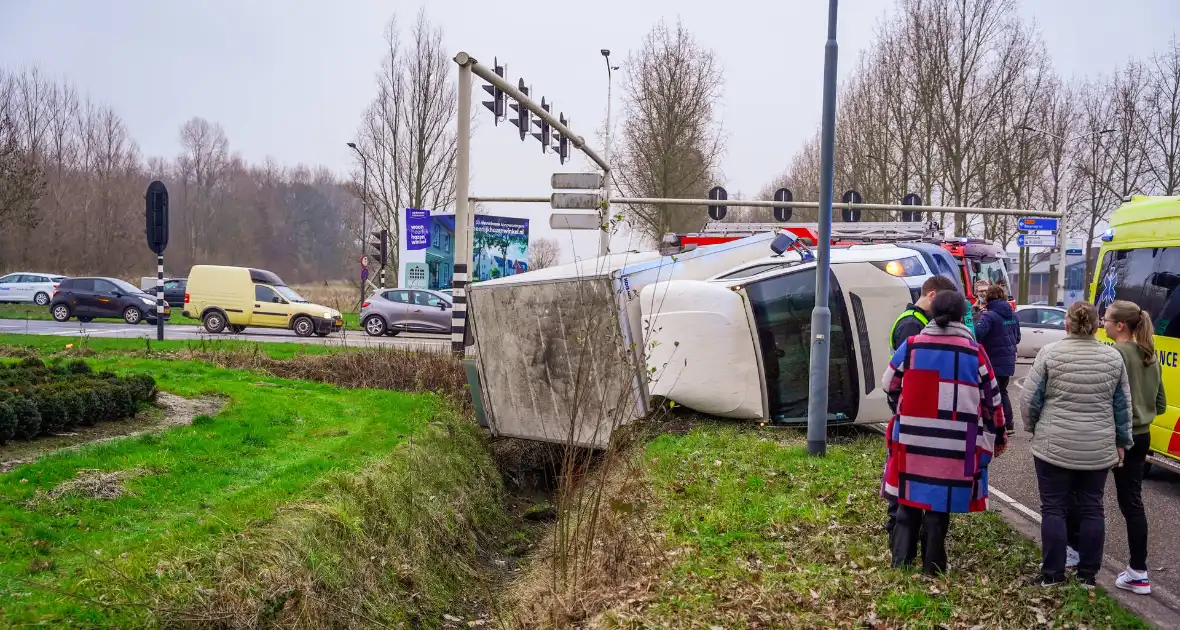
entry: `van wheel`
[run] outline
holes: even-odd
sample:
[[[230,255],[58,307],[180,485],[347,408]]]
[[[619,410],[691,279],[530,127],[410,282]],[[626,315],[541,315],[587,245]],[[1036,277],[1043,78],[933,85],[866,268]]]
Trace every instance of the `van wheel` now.
[[[226,323],[224,315],[217,311],[209,311],[202,319],[202,324],[205,330],[211,334],[217,334],[222,332],[226,327]]]
[[[246,325],[237,325],[231,324],[229,327],[230,332],[233,334],[240,334],[246,329]]]
[[[386,324],[380,316],[373,315],[365,319],[364,325],[364,329],[367,334],[371,336],[381,336],[387,333],[387,329]]]
[[[51,313],[54,319],[59,322],[65,322],[69,320],[71,313],[70,308],[65,304],[57,304],[52,308]]]
[[[314,324],[310,318],[305,316],[297,317],[291,326],[296,335],[302,337],[309,337],[315,332],[315,328]]]

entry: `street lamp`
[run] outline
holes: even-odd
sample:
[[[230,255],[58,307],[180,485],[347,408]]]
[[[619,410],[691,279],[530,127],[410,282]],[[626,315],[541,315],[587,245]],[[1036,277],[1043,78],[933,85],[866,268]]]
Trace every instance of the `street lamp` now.
[[[1059,260],[1056,271],[1057,277],[1054,286],[1054,292],[1064,306],[1067,257],[1066,252],[1068,248],[1066,226],[1063,218],[1058,230],[1058,238]],[[1018,130],[1031,132],[1054,138],[1065,143],[1096,136],[1100,140],[1102,135],[1116,132],[1116,129],[1110,128],[1088,132],[1070,137],[1066,137],[1041,129],[1025,125],[1018,126]],[[1090,247],[1087,242],[1084,247]]]
[[[361,240],[361,254],[364,255],[365,251],[365,244],[367,237],[367,221],[368,187],[368,171],[367,158],[355,142],[348,142],[347,146],[355,151],[360,157],[362,161],[363,178],[362,199],[362,219]],[[360,297],[358,304],[363,303],[365,291],[364,280],[362,280],[360,290]]]
[[[604,159],[610,168],[606,169],[603,178],[603,205],[601,209],[599,255],[604,256],[609,253],[609,241],[610,237],[609,228],[610,213],[609,202],[612,185],[612,174],[613,166],[610,155],[612,130],[611,123],[613,76],[613,70],[618,70],[619,66],[612,66],[610,60],[610,50],[606,48],[599,50],[604,59],[608,73],[608,83],[604,155]]]

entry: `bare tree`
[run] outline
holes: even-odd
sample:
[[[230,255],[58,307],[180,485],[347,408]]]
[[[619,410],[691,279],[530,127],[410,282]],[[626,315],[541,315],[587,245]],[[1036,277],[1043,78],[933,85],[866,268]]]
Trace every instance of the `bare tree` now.
[[[673,28],[661,21],[648,32],[639,50],[630,54],[625,64],[623,123],[614,179],[624,196],[668,198],[704,197],[717,176],[724,145],[716,109],[722,94],[722,72],[713,52],[703,46],[679,22]],[[635,232],[654,243],[668,231],[690,231],[699,227],[705,219],[699,208],[656,205],[630,208],[625,215]]]
[[[560,257],[560,248],[556,240],[548,238],[539,238],[531,241],[529,245],[529,270],[536,270],[544,269],[555,265]]]
[[[45,182],[41,166],[28,151],[19,144],[14,124],[5,116],[0,119],[0,228],[33,222],[36,216],[34,212],[36,202],[40,199],[45,189]]]
[[[1162,195],[1175,195],[1180,189],[1180,41],[1173,37],[1166,51],[1153,56],[1149,68],[1146,101],[1142,109],[1142,125],[1146,133],[1146,149],[1150,174],[1153,183]]]
[[[359,148],[368,160],[370,196],[366,203],[377,225],[387,230],[390,236],[391,264],[396,268],[401,213],[405,207],[439,211],[452,207],[455,199],[456,138],[455,133],[458,99],[454,75],[443,41],[442,30],[433,26],[422,9],[410,33],[408,46],[404,46],[396,17],[390,19],[385,31],[385,48],[378,80],[378,93],[369,107],[361,126]],[[359,161],[354,176],[358,182],[363,178]]]

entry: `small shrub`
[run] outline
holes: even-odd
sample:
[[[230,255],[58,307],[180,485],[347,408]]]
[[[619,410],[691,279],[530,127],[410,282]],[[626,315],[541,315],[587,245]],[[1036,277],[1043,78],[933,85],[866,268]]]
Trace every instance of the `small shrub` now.
[[[148,404],[156,402],[158,391],[154,378],[147,374],[136,374],[126,378],[127,382],[132,385],[132,389],[133,395],[137,403],[146,403]]]
[[[6,395],[0,398],[0,446],[4,445],[15,436],[17,425],[16,416],[9,404],[10,396]]]
[[[10,398],[8,404],[16,420],[16,437],[24,439],[34,439],[41,431],[41,419],[37,404],[32,397],[18,394]]]
[[[97,376],[100,379],[107,381],[113,381],[117,379],[117,375],[113,371],[105,370],[98,373]]]
[[[134,414],[135,404],[127,388],[122,383],[111,383],[105,387],[108,403],[106,420],[113,421],[122,419]]]
[[[40,429],[42,433],[50,434],[59,432],[70,424],[69,411],[63,400],[60,392],[52,389],[46,389],[34,397],[40,417]]]
[[[89,363],[79,359],[70,360],[66,367],[68,372],[72,374],[79,375],[90,374],[92,373],[92,369]]]
[[[81,422],[84,426],[93,426],[98,422],[104,420],[107,416],[107,399],[101,387],[96,384],[84,390],[84,396],[87,401],[87,412]]]
[[[35,357],[25,357],[16,364],[23,369],[45,369],[46,367],[45,363],[41,360]]]
[[[89,414],[88,400],[84,391],[74,388],[63,389],[59,394],[63,404],[68,411],[68,418],[66,427],[71,428],[83,424],[83,420]]]

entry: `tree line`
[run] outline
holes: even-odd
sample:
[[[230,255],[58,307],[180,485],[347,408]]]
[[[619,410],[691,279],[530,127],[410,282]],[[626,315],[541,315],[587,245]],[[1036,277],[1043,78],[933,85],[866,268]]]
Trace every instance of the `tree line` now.
[[[169,274],[183,275],[192,264],[235,264],[269,268],[291,282],[342,278],[357,253],[359,202],[345,181],[324,167],[284,166],[270,159],[251,165],[232,151],[222,126],[197,117],[186,122],[177,130],[182,151],[172,159],[145,156],[115,109],[80,94],[75,85],[49,77],[36,68],[0,70],[0,270],[24,270],[131,277],[154,274],[155,262],[144,241],[144,192],[150,180],[159,179],[168,186],[170,199],[170,242],[165,258]]]

